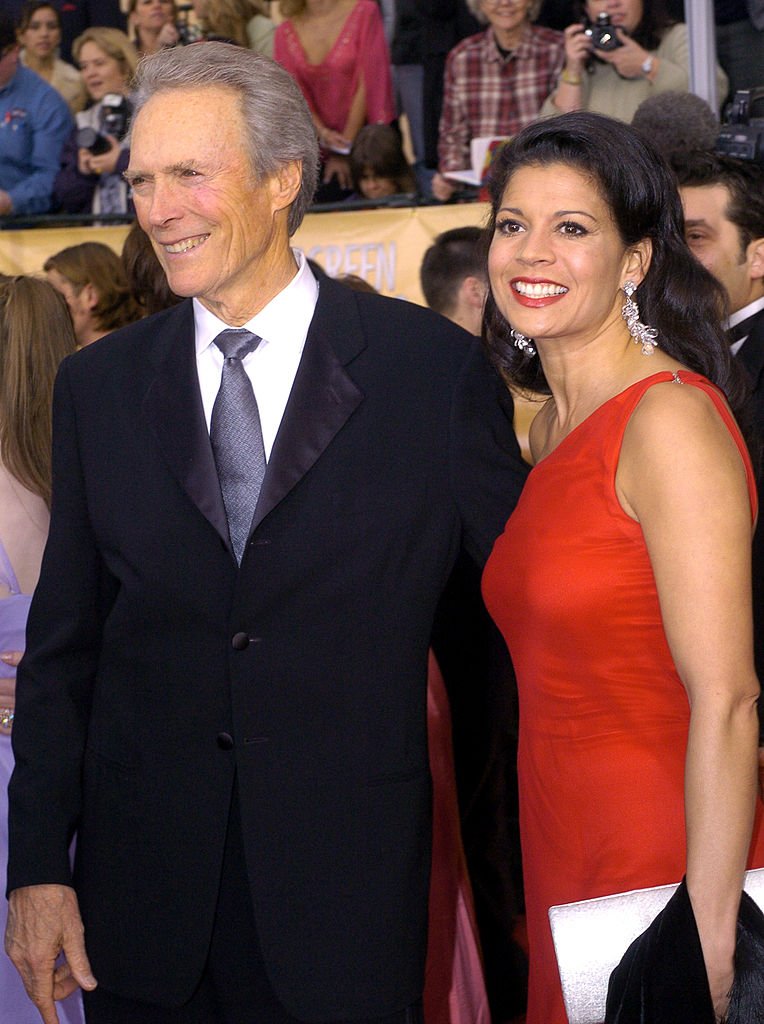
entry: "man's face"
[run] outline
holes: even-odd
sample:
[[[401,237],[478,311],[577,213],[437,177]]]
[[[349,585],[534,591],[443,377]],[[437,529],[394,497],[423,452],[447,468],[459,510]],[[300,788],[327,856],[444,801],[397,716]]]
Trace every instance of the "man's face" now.
[[[18,44],[12,44],[5,49],[0,55],[0,88],[4,88],[13,78],[17,70],[19,49]]]
[[[728,219],[726,211],[730,200],[729,190],[723,185],[705,185],[680,188],[685,217],[685,236],[689,246],[695,256],[724,287],[727,291],[730,312],[734,313],[755,299],[761,292],[759,279],[751,278],[751,254],[743,249],[738,227]]]
[[[237,95],[228,88],[211,86],[169,90],[155,95],[138,114],[133,127],[127,180],[131,183],[138,220],[150,238],[173,291],[180,296],[195,296],[228,323],[244,322],[256,311],[258,290],[262,293],[277,267],[289,253],[286,229],[286,211],[299,184],[299,168],[291,167],[290,187],[284,188],[284,176],[278,175],[256,183],[244,141],[245,133]]]

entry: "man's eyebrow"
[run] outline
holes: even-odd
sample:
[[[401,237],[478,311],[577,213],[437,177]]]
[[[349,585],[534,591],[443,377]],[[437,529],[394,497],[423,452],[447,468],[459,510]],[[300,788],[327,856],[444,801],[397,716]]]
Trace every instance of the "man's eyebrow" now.
[[[160,169],[160,173],[174,175],[189,170],[200,170],[199,164],[193,160],[188,160],[175,163]],[[156,172],[146,172],[139,169],[141,168],[128,168],[124,173],[124,177],[131,178],[139,177],[150,179],[154,177]]]
[[[685,228],[694,227],[710,227],[709,222],[703,218],[689,219],[685,218]]]

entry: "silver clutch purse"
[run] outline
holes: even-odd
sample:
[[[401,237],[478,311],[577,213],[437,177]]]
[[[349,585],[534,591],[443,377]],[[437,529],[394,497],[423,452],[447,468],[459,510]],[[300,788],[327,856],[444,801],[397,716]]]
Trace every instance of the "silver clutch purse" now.
[[[549,916],[562,987],[564,1002],[570,1024],[601,1024],[604,1020],[609,977],[632,942],[639,937],[665,907],[679,885],[665,885],[606,896],[549,908]],[[744,889],[760,907],[764,910],[764,867],[747,872]]]

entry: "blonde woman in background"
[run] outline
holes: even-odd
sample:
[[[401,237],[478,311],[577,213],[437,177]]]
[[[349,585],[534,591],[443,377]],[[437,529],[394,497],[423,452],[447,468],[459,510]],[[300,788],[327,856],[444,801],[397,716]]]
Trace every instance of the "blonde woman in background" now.
[[[36,585],[49,524],[51,421],[51,402],[54,378],[61,360],[75,349],[75,340],[65,302],[47,282],[25,277],[0,277],[0,653],[0,841],[0,868],[4,876],[7,857],[7,785],[13,766],[11,739],[15,698],[15,668],[20,659],[30,596]],[[16,1024],[40,1024],[39,1012],[27,997],[20,978],[7,956],[0,957],[0,1021]],[[59,1024],[83,1024],[80,996],[75,994],[58,1005]],[[8,907],[4,896],[0,898],[0,930],[4,930]]]
[[[61,40],[61,26],[59,12],[46,0],[27,0],[21,9],[17,32],[19,42],[21,46],[21,61],[46,81],[61,94],[74,115],[84,108],[87,98],[87,94],[79,72],[76,68],[58,57],[58,50]]]
[[[275,26],[268,15],[262,0],[193,0],[194,12],[206,35],[228,39],[239,45],[272,57]]]
[[[138,59],[137,51],[125,33],[113,28],[91,27],[75,39],[72,50],[77,61],[92,105],[76,115],[76,127],[63,149],[60,170],[54,185],[54,203],[64,211],[71,213],[127,213],[129,208],[128,191],[122,175],[129,160],[129,153],[123,131],[119,139],[104,120],[105,98],[117,94],[129,102],[130,90]],[[88,127],[106,138],[108,145],[104,151],[94,152],[82,145],[79,130]]]

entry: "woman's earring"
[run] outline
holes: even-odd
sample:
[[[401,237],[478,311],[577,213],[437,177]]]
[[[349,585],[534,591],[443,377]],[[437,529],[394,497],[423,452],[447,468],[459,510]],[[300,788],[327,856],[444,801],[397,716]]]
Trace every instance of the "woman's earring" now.
[[[531,340],[520,332],[512,328],[510,333],[514,346],[529,357],[536,356],[536,349]]]
[[[637,288],[633,281],[627,280],[622,287],[627,298],[622,308],[622,314],[630,334],[636,344],[641,344],[642,355],[651,356],[657,346],[657,330],[642,323],[639,318],[639,310],[636,301],[632,298]]]

